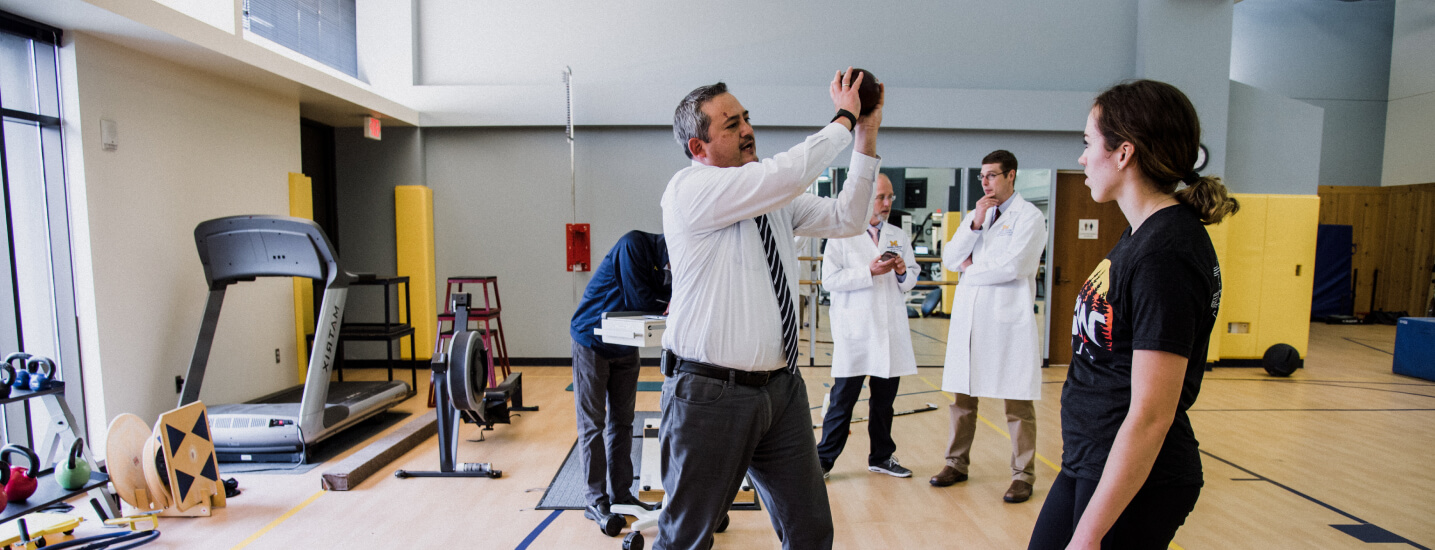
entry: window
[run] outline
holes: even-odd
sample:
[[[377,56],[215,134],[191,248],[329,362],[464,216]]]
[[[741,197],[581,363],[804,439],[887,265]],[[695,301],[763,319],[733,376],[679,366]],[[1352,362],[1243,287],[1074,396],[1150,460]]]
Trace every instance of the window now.
[[[59,30],[0,11],[0,180],[3,184],[4,253],[0,255],[0,354],[21,351],[54,359],[60,367],[59,378],[67,381],[66,400],[83,430],[83,391],[80,382],[78,331],[76,322],[61,131],[58,65]],[[5,441],[35,446],[33,427],[49,424],[44,408],[30,409],[28,401],[4,406]]]
[[[358,78],[356,0],[244,0],[244,24],[246,30],[354,77]]]

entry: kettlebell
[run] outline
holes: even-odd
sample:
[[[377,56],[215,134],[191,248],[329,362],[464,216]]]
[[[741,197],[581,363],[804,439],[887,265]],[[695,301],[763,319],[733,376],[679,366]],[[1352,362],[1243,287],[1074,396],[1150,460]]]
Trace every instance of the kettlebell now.
[[[0,399],[8,398],[11,392],[11,385],[14,381],[16,374],[16,370],[7,363],[0,364]]]
[[[50,389],[52,386],[52,378],[54,374],[54,365],[53,361],[45,357],[35,356],[28,360],[26,364],[29,375],[29,388],[33,391],[41,391]]]
[[[55,468],[55,477],[58,484],[66,490],[77,490],[85,486],[90,480],[91,469],[89,463],[81,455],[83,448],[83,438],[77,438],[70,451],[67,459],[60,461]]]
[[[8,499],[5,498],[3,486],[8,483],[10,476],[9,464],[0,459],[0,511],[4,510],[8,504]]]
[[[0,449],[0,461],[11,463],[9,456],[14,453],[22,454],[27,461],[28,467],[12,466],[8,469],[10,477],[3,490],[8,502],[21,502],[33,495],[38,485],[36,478],[30,473],[39,467],[39,460],[37,455],[27,447],[11,444]]]
[[[26,373],[26,363],[32,356],[29,354],[21,352],[15,352],[10,354],[4,359],[4,363],[8,366],[13,365],[14,376],[9,385],[17,389],[27,389],[29,385],[28,371]],[[15,365],[15,361],[20,362]]]

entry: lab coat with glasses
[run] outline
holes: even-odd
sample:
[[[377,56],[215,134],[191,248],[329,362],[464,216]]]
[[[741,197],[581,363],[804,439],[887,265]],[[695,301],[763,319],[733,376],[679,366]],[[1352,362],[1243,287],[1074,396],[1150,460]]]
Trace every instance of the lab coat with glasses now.
[[[994,223],[986,224],[979,233],[970,229],[975,210],[966,215],[942,254],[943,266],[954,272],[969,255],[974,263],[960,274],[952,305],[942,387],[944,391],[982,397],[1022,400],[1040,400],[1043,346],[1039,340],[1034,311],[1035,281],[1041,254],[1047,240],[1046,222],[1040,210],[1017,194],[1012,194],[1011,203]]]
[[[823,255],[822,284],[832,297],[829,312],[834,344],[831,376],[835,378],[867,375],[888,378],[917,373],[904,295],[917,284],[919,270],[907,234],[893,225],[882,223],[877,244],[867,232],[849,238],[829,240]],[[895,270],[875,277],[870,273],[869,264],[887,250],[898,253],[906,266],[905,279],[899,284]]]

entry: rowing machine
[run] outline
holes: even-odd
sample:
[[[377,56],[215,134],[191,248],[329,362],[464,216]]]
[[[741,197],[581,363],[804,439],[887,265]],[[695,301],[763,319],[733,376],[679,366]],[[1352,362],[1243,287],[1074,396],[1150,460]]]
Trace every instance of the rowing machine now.
[[[511,373],[503,382],[487,388],[488,351],[479,332],[467,329],[471,298],[468,293],[451,295],[451,308],[454,313],[454,331],[448,352],[435,354],[431,363],[431,382],[433,386],[438,427],[440,471],[395,471],[397,478],[420,477],[501,477],[502,472],[492,468],[489,463],[458,463],[457,458],[460,425],[464,422],[480,424],[482,429],[491,429],[495,423],[510,423],[511,411],[538,411],[538,406],[526,407],[522,405],[522,372]]]

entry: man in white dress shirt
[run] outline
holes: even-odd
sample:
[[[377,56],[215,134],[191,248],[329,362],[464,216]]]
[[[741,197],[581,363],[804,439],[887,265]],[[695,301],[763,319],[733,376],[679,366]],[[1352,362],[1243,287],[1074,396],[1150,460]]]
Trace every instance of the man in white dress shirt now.
[[[792,242],[795,235],[838,238],[861,234],[868,218],[879,163],[875,149],[882,113],[881,102],[862,118],[857,78],[850,69],[831,82],[829,92],[837,112],[831,123],[791,149],[759,162],[748,113],[723,83],[697,88],[681,101],[674,116],[674,136],[694,163],[673,176],[662,198],[663,218],[673,277],[673,293],[664,341],[661,439],[664,487],[667,495],[654,548],[707,550],[746,473],[751,475],[784,548],[831,548],[833,535],[831,513],[818,461],[806,387],[795,367],[797,357],[795,307],[798,256]],[[820,198],[805,191],[852,140],[854,126],[857,133],[845,188],[837,198]]]

